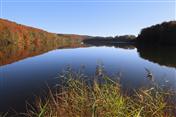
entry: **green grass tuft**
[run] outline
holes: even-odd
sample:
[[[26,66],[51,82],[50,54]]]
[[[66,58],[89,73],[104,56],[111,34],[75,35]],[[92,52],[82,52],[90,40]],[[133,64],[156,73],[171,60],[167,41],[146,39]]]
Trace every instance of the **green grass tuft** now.
[[[154,86],[147,89],[140,89],[134,92],[134,94],[130,95],[122,93],[119,83],[114,81],[109,77],[105,75],[99,76],[95,76],[93,82],[91,83],[88,82],[83,74],[71,72],[67,72],[61,76],[64,79],[66,79],[60,87],[54,92],[50,92],[46,99],[46,101],[37,103],[37,110],[33,111],[28,111],[28,115],[31,117],[37,116],[35,117],[174,117],[176,113],[176,107],[173,100],[175,97],[175,93],[171,91],[165,91],[159,88]]]

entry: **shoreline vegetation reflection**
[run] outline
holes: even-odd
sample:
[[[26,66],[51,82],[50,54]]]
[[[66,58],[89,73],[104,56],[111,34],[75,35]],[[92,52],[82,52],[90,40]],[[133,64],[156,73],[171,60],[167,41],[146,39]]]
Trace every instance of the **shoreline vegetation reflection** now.
[[[7,46],[4,46],[0,47],[0,66],[1,66],[13,63],[14,62],[25,59],[26,58],[36,56],[47,52],[52,50],[66,48],[75,48],[82,47],[86,46],[80,43],[82,42],[79,40],[73,40],[67,39],[69,40],[64,39],[66,40],[62,40],[56,43],[40,44],[38,45],[32,44],[29,46],[21,48],[19,45],[11,44]]]
[[[60,43],[56,46],[55,47],[47,45],[33,46],[27,47],[29,48],[24,48],[22,49],[15,45],[11,45],[4,47],[0,47],[0,66],[10,64],[17,61],[22,60],[26,58],[39,55],[55,49],[70,48],[86,47],[91,46],[98,46],[96,47],[106,46],[118,48],[129,49],[134,49],[136,48],[141,58],[145,59],[158,64],[170,67],[176,67],[176,55],[175,53],[176,47],[172,46],[154,46],[156,47],[146,45],[138,46],[133,45],[129,44],[108,44],[110,45],[98,44],[94,45],[88,44],[83,44],[79,41],[76,41],[68,40],[69,43],[60,42],[62,43]]]

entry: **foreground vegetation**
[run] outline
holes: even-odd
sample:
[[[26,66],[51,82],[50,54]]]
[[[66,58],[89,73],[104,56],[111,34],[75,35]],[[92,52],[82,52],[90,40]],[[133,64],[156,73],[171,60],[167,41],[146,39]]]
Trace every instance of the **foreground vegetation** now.
[[[168,90],[166,91],[160,88],[154,83],[149,87],[147,88],[140,89],[131,94],[125,93],[121,90],[121,87],[118,82],[103,74],[99,73],[93,78],[91,82],[87,81],[88,78],[80,72],[78,73],[68,70],[58,78],[63,80],[61,85],[57,86],[56,92],[50,92],[43,102],[41,99],[37,99],[35,107],[28,108],[28,112],[24,115],[28,117],[174,117],[176,114],[176,107],[174,102],[175,94],[174,92]]]

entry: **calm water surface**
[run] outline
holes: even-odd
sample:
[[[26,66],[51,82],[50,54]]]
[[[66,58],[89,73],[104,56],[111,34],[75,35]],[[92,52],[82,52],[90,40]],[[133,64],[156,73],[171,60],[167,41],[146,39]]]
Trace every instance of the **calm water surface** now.
[[[150,82],[150,80],[146,78],[147,74],[145,68],[149,69],[152,73],[156,82],[161,86],[165,85],[170,87],[176,90],[176,57],[175,52],[176,48],[163,49],[157,48],[152,48],[148,49],[144,48],[136,48],[126,49],[122,48],[101,46],[97,47],[91,46],[93,47],[83,47],[68,49],[58,49],[47,52],[36,56],[23,58],[22,60],[11,60],[11,62],[4,63],[4,60],[0,67],[0,112],[5,112],[14,109],[18,111],[25,110],[25,101],[28,100],[29,102],[34,99],[34,95],[41,95],[47,84],[52,88],[55,84],[57,75],[69,64],[73,69],[78,70],[83,64],[85,67],[85,74],[91,76],[95,75],[96,65],[99,63],[103,63],[107,74],[112,75],[117,73],[121,73],[121,77],[120,81],[123,87],[127,89],[135,89],[147,86]],[[10,59],[10,54],[7,58]]]

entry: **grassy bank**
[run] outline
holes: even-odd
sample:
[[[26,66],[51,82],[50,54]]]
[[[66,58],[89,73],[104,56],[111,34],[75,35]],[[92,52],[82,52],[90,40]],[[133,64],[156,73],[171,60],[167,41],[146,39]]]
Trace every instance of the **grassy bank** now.
[[[136,91],[132,94],[125,93],[121,91],[121,88],[118,81],[114,81],[109,77],[105,75],[101,74],[96,75],[91,82],[87,81],[88,78],[81,73],[78,73],[67,71],[58,78],[63,79],[62,84],[58,86],[55,92],[51,92],[46,97],[45,101],[41,101],[41,99],[37,99],[36,103],[36,107],[29,109],[25,116],[32,117],[87,117],[174,117],[176,113],[176,108],[174,103],[175,93],[169,90],[165,91],[157,86],[156,84],[148,88],[140,89]]]

